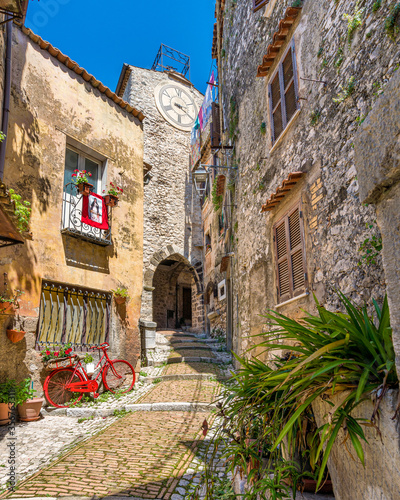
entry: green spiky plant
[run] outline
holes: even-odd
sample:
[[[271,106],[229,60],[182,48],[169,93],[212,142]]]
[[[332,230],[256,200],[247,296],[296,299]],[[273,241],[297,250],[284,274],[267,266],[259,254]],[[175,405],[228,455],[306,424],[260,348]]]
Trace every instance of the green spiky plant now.
[[[270,491],[271,485],[266,476],[278,469],[286,480],[289,475],[294,488],[301,475],[311,475],[282,459],[282,449],[292,460],[296,449],[306,453],[319,489],[326,476],[327,462],[340,429],[344,430],[362,464],[364,460],[362,442],[366,442],[363,425],[374,425],[380,402],[388,389],[398,387],[387,297],[381,307],[373,300],[374,317],[369,315],[367,306],[359,308],[342,294],[337,294],[345,312],[330,312],[316,301],[317,315],[307,314],[302,320],[297,321],[275,312],[268,314],[271,330],[263,335],[267,338],[262,344],[273,363],[269,365],[257,359],[248,360],[237,357],[242,369],[232,379],[233,384],[229,392],[220,403],[220,415],[224,420],[218,435],[224,441],[225,455],[230,458],[230,465],[232,472],[238,466],[245,467],[251,454],[256,459],[260,446],[253,448],[246,447],[246,438],[256,418],[261,422],[257,443],[270,443],[270,452],[268,466],[262,473],[258,470],[251,471],[249,478],[255,480],[255,490],[263,485]],[[331,407],[326,423],[318,428],[312,417],[312,405],[321,396]],[[350,414],[363,401],[370,398],[373,392],[376,398],[375,408],[369,422],[355,418]],[[286,357],[278,357],[277,353],[286,348],[291,350]],[[278,490],[284,492],[285,484],[275,485]],[[336,397],[336,405],[330,399],[331,395]]]

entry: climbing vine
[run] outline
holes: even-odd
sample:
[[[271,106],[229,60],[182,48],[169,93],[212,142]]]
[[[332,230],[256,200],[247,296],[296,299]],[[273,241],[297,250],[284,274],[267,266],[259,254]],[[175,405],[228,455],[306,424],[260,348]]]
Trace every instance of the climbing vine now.
[[[217,176],[214,180],[211,193],[212,201],[214,207],[214,211],[216,211],[216,212],[220,210],[222,206],[223,199],[222,195],[217,195],[217,181],[218,183]]]

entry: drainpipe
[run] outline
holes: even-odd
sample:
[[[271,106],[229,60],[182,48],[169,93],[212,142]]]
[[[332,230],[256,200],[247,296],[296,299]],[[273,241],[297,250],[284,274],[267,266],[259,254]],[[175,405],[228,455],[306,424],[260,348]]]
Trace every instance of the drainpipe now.
[[[10,105],[11,83],[11,63],[12,41],[12,20],[10,17],[6,25],[6,38],[7,36],[6,47],[5,72],[4,79],[4,92],[3,113],[1,129],[6,136],[2,143],[0,145],[0,181],[3,181],[5,161],[8,130]]]

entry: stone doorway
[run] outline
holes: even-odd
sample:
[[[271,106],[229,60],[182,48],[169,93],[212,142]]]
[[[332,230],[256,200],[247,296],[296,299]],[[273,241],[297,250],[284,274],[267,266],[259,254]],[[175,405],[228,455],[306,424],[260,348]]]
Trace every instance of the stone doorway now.
[[[145,283],[142,303],[142,320],[151,321],[158,330],[181,328],[195,332],[201,332],[204,328],[204,302],[202,290],[202,267],[200,262],[191,263],[179,253],[173,253],[167,256],[163,251],[162,258],[157,258],[158,262],[150,272],[145,272]],[[152,260],[155,262],[156,256]]]

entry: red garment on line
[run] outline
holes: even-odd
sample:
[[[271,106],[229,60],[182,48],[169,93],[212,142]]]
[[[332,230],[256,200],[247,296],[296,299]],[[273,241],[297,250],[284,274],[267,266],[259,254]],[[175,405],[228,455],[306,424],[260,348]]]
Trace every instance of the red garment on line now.
[[[107,208],[104,201],[103,197],[95,193],[91,193],[87,196],[83,196],[82,214],[81,223],[89,225],[103,230],[107,230],[109,229]]]

